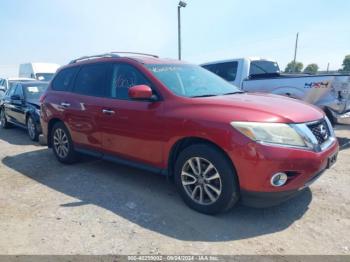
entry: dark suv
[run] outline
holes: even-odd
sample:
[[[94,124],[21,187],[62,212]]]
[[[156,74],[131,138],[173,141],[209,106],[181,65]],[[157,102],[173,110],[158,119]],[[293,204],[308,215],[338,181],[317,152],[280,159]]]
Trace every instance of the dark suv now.
[[[105,55],[80,58],[60,69],[42,98],[41,117],[43,136],[59,161],[63,163],[72,163],[76,161],[78,152],[172,176],[181,195],[186,203],[197,211],[212,214],[229,209],[240,199],[245,203],[256,206],[265,206],[277,204],[301,192],[313,182],[337,160],[338,144],[331,125],[322,111],[312,106],[290,98],[264,94],[247,94],[214,74],[200,67],[175,60],[163,59],[151,56],[139,56],[121,57],[113,52]]]
[[[34,141],[38,141],[38,137],[41,132],[40,117],[40,105],[39,101],[40,97],[45,91],[48,85],[48,83],[37,81],[29,81],[25,82],[18,82],[12,83],[12,85],[7,91],[4,96],[0,101],[0,125],[2,128],[6,128],[12,125],[27,129],[28,134],[30,139]]]

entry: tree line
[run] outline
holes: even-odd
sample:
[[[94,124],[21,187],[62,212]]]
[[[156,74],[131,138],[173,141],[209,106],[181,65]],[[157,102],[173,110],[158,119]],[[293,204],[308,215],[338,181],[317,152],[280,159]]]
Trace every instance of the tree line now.
[[[318,72],[319,68],[319,67],[316,63],[312,63],[308,65],[304,68],[304,67],[303,63],[296,61],[290,61],[292,62],[288,63],[286,67],[284,72],[287,73],[300,73],[315,74]],[[341,72],[350,72],[350,55],[346,55],[343,61],[342,68],[337,71]]]

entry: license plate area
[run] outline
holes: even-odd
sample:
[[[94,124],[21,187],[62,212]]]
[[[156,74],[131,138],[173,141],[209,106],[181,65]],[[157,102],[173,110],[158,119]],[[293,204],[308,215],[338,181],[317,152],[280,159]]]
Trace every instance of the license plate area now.
[[[331,167],[336,163],[337,159],[337,157],[338,153],[336,153],[332,155],[328,158],[327,169]]]

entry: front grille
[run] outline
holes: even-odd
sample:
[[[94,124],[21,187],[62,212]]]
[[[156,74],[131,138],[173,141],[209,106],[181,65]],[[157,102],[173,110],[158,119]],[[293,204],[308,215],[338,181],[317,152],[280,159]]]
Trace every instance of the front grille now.
[[[308,126],[312,133],[313,133],[317,140],[319,145],[323,144],[325,142],[331,137],[331,133],[328,126],[327,122],[324,120],[322,120],[315,123],[309,124]]]

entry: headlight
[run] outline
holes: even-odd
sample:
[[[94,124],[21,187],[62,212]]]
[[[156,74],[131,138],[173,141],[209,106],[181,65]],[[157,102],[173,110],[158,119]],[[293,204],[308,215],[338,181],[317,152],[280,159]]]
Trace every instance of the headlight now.
[[[308,147],[304,140],[297,132],[293,127],[287,124],[279,123],[271,123],[249,122],[232,122],[231,125],[240,132],[251,139],[258,142],[274,144],[283,145],[293,146],[298,147]]]

